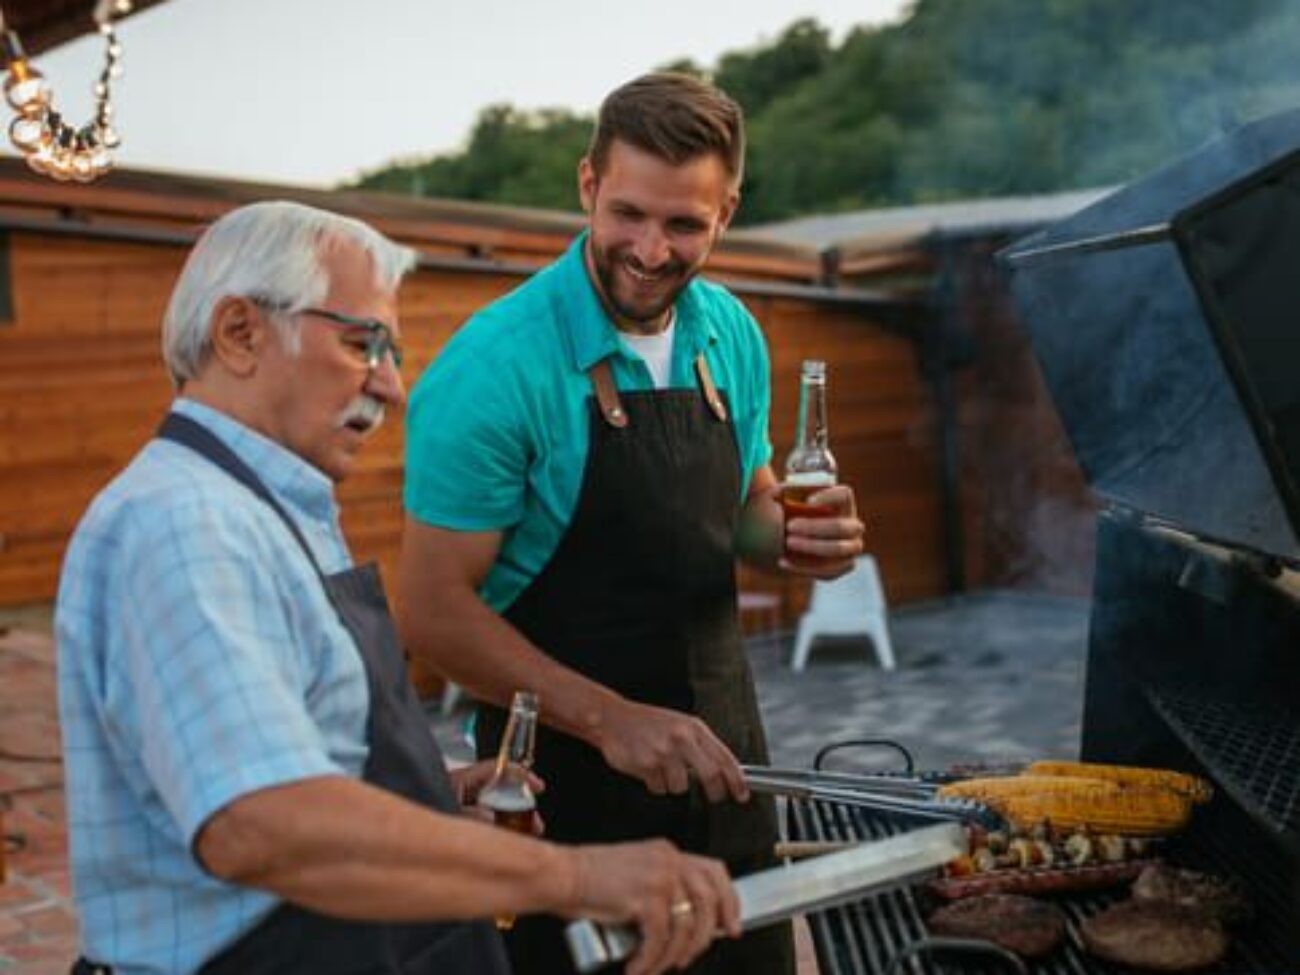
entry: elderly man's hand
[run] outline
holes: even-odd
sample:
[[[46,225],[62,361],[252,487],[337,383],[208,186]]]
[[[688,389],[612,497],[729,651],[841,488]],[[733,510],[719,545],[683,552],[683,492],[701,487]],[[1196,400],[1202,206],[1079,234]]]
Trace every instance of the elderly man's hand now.
[[[466,815],[490,823],[494,821],[493,811],[476,804],[479,794],[491,780],[495,771],[495,760],[485,760],[448,770],[457,801]],[[545,782],[529,770],[526,777],[535,796],[545,791]],[[534,810],[533,834],[541,836],[544,832],[544,824],[540,815]]]
[[[720,861],[681,853],[664,840],[614,845],[576,847],[576,887],[567,915],[611,923],[633,923],[639,928],[643,940],[627,966],[627,975],[648,975],[688,965],[719,935],[740,936],[739,905],[730,879]]]
[[[710,801],[717,802],[730,797],[740,802],[748,801],[749,793],[736,757],[702,720],[689,714],[622,699],[605,711],[598,740],[603,757],[613,769],[641,780],[653,794],[682,794],[688,790],[691,778],[698,780]]]
[[[841,484],[819,491],[808,498],[808,504],[834,510],[830,517],[795,517],[785,523],[785,554],[779,562],[780,568],[791,573],[827,580],[837,578],[851,571],[857,558],[864,550],[865,525],[857,516],[854,492],[850,486]],[[800,559],[792,562],[792,556]]]

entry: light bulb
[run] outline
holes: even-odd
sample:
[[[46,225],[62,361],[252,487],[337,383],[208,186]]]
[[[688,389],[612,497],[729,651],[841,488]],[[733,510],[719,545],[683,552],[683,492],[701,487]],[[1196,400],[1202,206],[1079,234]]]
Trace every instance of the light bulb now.
[[[32,170],[43,175],[48,175],[53,161],[52,143],[45,142],[33,153],[26,157],[26,162]]]
[[[40,113],[51,101],[51,88],[40,72],[32,68],[27,68],[20,72],[17,67],[21,62],[15,62],[10,69],[10,73],[4,84],[4,91],[6,99],[15,110],[24,115],[33,116]]]
[[[91,153],[84,151],[76,151],[73,156],[71,169],[73,181],[86,183],[91,182],[99,175],[95,170]]]
[[[25,153],[34,152],[43,144],[48,142],[51,134],[42,119],[18,116],[11,123],[9,129],[9,137],[12,144],[17,148]]]
[[[57,181],[66,182],[73,178],[73,167],[74,153],[70,150],[60,147],[53,152],[51,161],[47,169],[47,174]]]
[[[95,177],[103,175],[111,169],[113,160],[108,150],[102,147],[98,147],[92,151],[90,158],[92,167]]]

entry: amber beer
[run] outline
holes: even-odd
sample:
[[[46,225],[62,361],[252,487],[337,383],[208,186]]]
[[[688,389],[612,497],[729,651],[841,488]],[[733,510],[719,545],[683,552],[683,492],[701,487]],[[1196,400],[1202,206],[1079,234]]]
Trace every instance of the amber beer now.
[[[531,791],[525,788],[521,790],[485,790],[479,797],[479,805],[492,811],[494,825],[526,835],[532,835],[536,804]]]
[[[499,748],[494,774],[477,798],[478,806],[492,810],[495,825],[526,835],[532,835],[536,802],[527,774],[533,763],[539,703],[538,694],[520,691],[513,695],[509,717]],[[514,915],[502,915],[495,920],[499,930],[509,930],[514,926]]]
[[[829,448],[826,395],[826,365],[821,360],[806,360],[802,363],[797,440],[786,461],[786,475],[779,498],[786,526],[793,518],[825,518],[837,515],[836,507],[809,503],[810,497],[837,483],[837,464]],[[785,556],[791,564],[806,566],[816,565],[821,561],[820,557],[790,550],[787,542]]]

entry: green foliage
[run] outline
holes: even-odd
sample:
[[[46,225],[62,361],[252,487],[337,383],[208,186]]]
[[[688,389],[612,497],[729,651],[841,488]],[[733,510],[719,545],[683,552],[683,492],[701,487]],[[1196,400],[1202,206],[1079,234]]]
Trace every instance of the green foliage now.
[[[590,120],[565,110],[551,109],[528,113],[506,105],[492,105],[480,112],[465,152],[435,157],[427,162],[393,166],[363,177],[357,184],[362,188],[466,200],[490,201],[555,209],[573,209],[576,191],[577,161],[585,153],[590,134]]]
[[[907,18],[894,26],[855,29],[836,47],[826,30],[813,20],[798,20],[769,44],[723,55],[711,71],[684,59],[666,67],[714,77],[747,111],[750,150],[740,219],[748,224],[803,214],[948,199],[1051,191],[1120,182],[1147,172],[1234,124],[1300,103],[1300,1],[1279,0],[917,0]],[[372,173],[360,185],[403,192],[571,209],[575,207],[574,168],[586,145],[592,120],[560,109],[528,113],[501,104],[482,111],[465,151]]]

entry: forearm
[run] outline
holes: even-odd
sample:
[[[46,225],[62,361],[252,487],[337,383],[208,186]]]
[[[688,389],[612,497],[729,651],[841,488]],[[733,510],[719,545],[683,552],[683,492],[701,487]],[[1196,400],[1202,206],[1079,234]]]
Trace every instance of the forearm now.
[[[739,516],[735,542],[736,555],[748,564],[761,570],[776,572],[784,549],[784,524],[782,511],[776,498],[778,485],[756,486],[749,494]]]
[[[329,915],[359,920],[406,921],[487,917],[503,913],[564,912],[576,898],[576,868],[571,851],[458,816],[439,814],[360,782],[340,776],[310,780],[251,794],[216,815],[200,836],[198,851],[211,870],[223,879],[267,891],[296,904]]]
[[[405,644],[412,653],[425,656],[438,670],[482,700],[506,706],[515,690],[533,690],[541,696],[541,722],[597,746],[607,710],[623,700],[616,693],[562,665],[533,645],[519,631],[482,601],[475,591],[459,587],[445,588],[420,602],[418,611],[403,612],[402,627]]]

